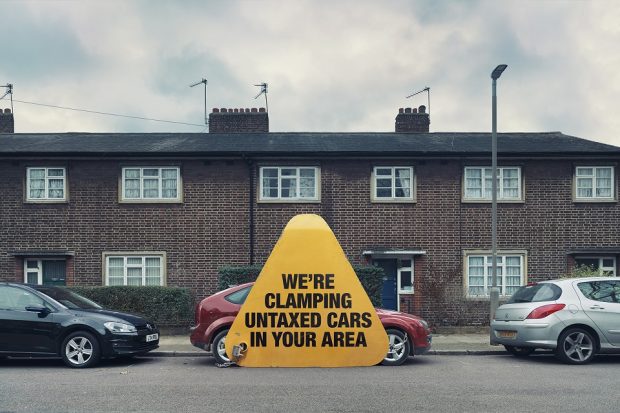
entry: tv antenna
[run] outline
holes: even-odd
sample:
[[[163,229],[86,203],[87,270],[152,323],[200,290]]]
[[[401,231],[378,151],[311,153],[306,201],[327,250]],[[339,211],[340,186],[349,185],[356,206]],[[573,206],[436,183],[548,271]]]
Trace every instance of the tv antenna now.
[[[429,88],[428,86],[423,89],[416,92],[408,96],[406,96],[406,98],[410,98],[421,93],[425,91],[427,92],[428,109],[428,113],[430,116],[430,86]]]
[[[268,101],[267,97],[268,89],[268,84],[264,82],[262,83],[253,85],[261,88],[260,92],[253,98],[256,99],[264,93],[265,99],[266,112],[268,112]]]
[[[4,88],[7,90],[6,91],[0,98],[0,100],[5,98],[8,94],[10,97],[11,107],[11,111],[13,114],[13,101],[12,97],[13,93],[13,85],[8,83],[5,85],[0,85],[0,87]]]
[[[203,77],[202,80],[193,84],[192,83],[189,87],[191,88],[199,85],[202,84],[204,85],[204,122],[206,126],[208,126],[207,107],[207,80]]]

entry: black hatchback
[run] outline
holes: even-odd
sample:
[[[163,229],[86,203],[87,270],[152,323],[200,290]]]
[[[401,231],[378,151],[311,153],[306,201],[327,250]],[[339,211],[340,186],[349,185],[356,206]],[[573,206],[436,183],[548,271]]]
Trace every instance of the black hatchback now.
[[[159,331],[153,323],[135,315],[107,310],[96,303],[65,288],[42,285],[30,285],[7,283],[0,283],[0,356],[25,357],[61,357],[67,366],[75,368],[83,368],[95,365],[100,359],[144,354],[157,348],[159,343]]]

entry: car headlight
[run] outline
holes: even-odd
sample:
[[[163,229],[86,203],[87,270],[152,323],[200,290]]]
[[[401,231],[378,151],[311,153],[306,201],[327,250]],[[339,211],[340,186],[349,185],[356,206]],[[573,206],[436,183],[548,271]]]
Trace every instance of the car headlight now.
[[[419,319],[417,320],[421,323],[425,330],[428,330],[429,328],[428,324],[425,320],[421,319]]]
[[[137,328],[133,325],[119,322],[107,322],[103,324],[110,332],[115,333],[130,333],[137,332]]]

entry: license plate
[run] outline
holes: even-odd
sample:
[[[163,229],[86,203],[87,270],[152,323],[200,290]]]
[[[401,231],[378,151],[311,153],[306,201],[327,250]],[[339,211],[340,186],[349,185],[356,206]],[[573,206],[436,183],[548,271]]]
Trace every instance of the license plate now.
[[[498,336],[502,338],[507,338],[512,339],[516,338],[517,334],[517,332],[516,331],[504,330],[500,330],[498,331],[497,332]]]
[[[151,334],[146,336],[146,342],[150,342],[153,341],[158,340],[158,335],[156,332],[155,334]]]

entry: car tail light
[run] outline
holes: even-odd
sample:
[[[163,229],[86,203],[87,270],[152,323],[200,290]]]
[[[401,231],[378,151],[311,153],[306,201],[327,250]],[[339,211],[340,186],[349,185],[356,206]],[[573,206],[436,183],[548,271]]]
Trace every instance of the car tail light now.
[[[550,305],[545,305],[537,308],[532,311],[525,319],[541,319],[546,317],[552,314],[565,308],[565,304],[548,304]]]

